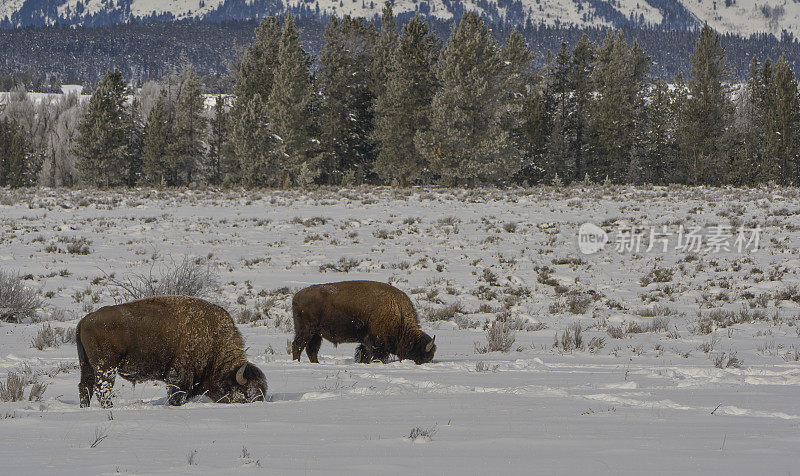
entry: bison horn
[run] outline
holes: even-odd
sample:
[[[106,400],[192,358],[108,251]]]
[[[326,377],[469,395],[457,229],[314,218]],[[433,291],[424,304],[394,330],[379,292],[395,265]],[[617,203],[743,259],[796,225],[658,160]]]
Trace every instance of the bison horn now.
[[[245,364],[239,368],[236,374],[236,381],[238,384],[243,386],[247,384],[248,380],[244,377],[244,372],[247,364]]]
[[[426,352],[430,352],[433,347],[435,340],[435,335],[434,338],[426,345],[425,350]]]

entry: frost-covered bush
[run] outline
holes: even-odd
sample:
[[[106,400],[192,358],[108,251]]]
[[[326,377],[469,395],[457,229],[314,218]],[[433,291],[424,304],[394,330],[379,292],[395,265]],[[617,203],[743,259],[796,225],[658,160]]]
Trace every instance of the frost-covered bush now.
[[[357,259],[353,258],[349,258],[341,257],[337,263],[330,263],[324,264],[319,267],[319,271],[322,272],[332,271],[337,272],[342,272],[346,273],[360,265],[361,261]]]
[[[4,383],[0,381],[0,400],[6,402],[24,401],[24,392],[26,386],[31,385],[31,389],[29,393],[28,401],[40,401],[47,387],[47,385],[38,380],[38,375],[33,373],[29,367],[25,367],[20,373],[14,372],[9,372]]]
[[[19,401],[23,399],[24,393],[24,387],[22,379],[20,376],[13,372],[9,372],[5,383],[0,382],[0,400],[7,402]]]
[[[236,322],[239,324],[250,324],[256,322],[262,318],[260,312],[252,310],[248,308],[242,308],[236,316]]]
[[[28,400],[37,402],[42,400],[44,392],[46,391],[48,385],[38,381],[32,383],[33,384],[30,390]]]
[[[483,344],[475,341],[475,352],[481,354],[498,351],[505,353],[509,352],[515,341],[515,332],[513,332],[512,327],[508,322],[495,320],[486,332],[487,343]]]
[[[555,336],[553,347],[564,352],[569,352],[573,350],[584,350],[584,344],[582,334],[582,325],[575,323],[565,329],[559,338],[558,332]]]
[[[523,331],[540,330],[542,327],[530,323],[519,316],[512,315],[511,311],[507,310],[496,315],[496,321],[503,322],[513,331]]]
[[[651,307],[644,308],[637,311],[637,315],[644,317],[657,317],[668,316],[676,314],[674,310],[668,307],[656,304]]]
[[[426,319],[431,322],[440,321],[449,321],[454,320],[457,315],[463,313],[461,302],[457,301],[440,308],[429,308],[425,309]]]
[[[185,256],[179,263],[172,262],[162,267],[157,276],[154,273],[152,267],[148,274],[132,274],[121,280],[110,279],[111,283],[119,288],[121,296],[124,300],[132,300],[155,296],[166,295],[195,296],[200,297],[205,295],[217,286],[218,278],[216,270],[201,260],[193,260]]]
[[[39,319],[38,309],[42,307],[42,302],[37,291],[24,285],[21,278],[18,274],[0,270],[0,320],[11,322],[32,322]]]
[[[626,333],[622,326],[622,325],[618,326],[609,326],[607,329],[609,336],[615,339],[620,339],[624,338]]]
[[[660,267],[654,267],[647,275],[643,276],[640,280],[640,284],[645,287],[652,283],[659,283],[670,282],[672,279],[675,271],[673,269]]]
[[[420,426],[414,428],[410,431],[409,438],[411,441],[415,441],[419,439],[430,441],[437,431],[437,424],[429,428],[424,428]]]
[[[592,300],[591,296],[582,294],[570,294],[566,299],[566,307],[568,311],[574,314],[584,314],[588,310]]]
[[[588,344],[588,348],[590,352],[594,353],[601,349],[605,348],[605,339],[599,336],[595,336],[590,339]]]
[[[90,246],[91,242],[83,237],[68,244],[66,249],[67,253],[72,254],[87,255],[91,253]]]
[[[37,334],[31,341],[31,347],[40,350],[51,347],[58,347],[62,344],[67,343],[76,343],[76,328],[71,328],[67,329],[58,327],[53,328],[47,323],[42,325]]]
[[[720,369],[727,368],[741,368],[743,365],[743,361],[739,359],[736,352],[732,352],[728,353],[723,352],[714,358],[714,363],[715,367]]]

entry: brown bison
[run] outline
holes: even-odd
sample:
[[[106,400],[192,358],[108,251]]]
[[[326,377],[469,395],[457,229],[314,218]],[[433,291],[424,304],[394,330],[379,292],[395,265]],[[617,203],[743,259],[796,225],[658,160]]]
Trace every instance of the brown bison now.
[[[337,345],[341,343],[360,343],[356,352],[356,362],[368,363],[377,358],[386,364],[390,353],[401,359],[409,359],[418,364],[430,362],[436,350],[435,339],[420,330],[418,318],[411,301],[405,293],[388,284],[370,281],[347,281],[336,283],[313,285],[296,292],[292,302],[295,335],[292,345],[293,359],[299,361],[304,347],[310,362],[318,363],[318,352],[323,338]]]
[[[102,308],[85,316],[78,324],[76,338],[81,371],[79,390],[81,407],[88,407],[95,391],[102,408],[112,407],[111,392],[117,374],[134,383],[152,380],[165,381],[168,385],[168,400],[171,405],[181,405],[190,398],[205,394],[215,401],[240,403],[266,399],[267,381],[260,369],[246,360],[243,339],[229,314],[221,307],[197,298],[174,296],[159,296]]]

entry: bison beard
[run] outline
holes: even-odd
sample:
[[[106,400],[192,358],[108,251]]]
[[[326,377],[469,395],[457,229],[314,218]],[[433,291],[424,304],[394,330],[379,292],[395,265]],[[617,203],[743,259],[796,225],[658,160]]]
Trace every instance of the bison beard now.
[[[384,283],[369,281],[348,281],[310,286],[295,294],[292,305],[295,331],[295,336],[292,344],[293,358],[299,361],[304,347],[310,362],[318,362],[318,352],[323,338],[335,344],[350,342],[359,343],[356,352],[356,362],[368,363],[376,359],[386,363],[390,354],[395,354],[401,359],[409,359],[419,364],[430,362],[436,350],[435,340],[420,330],[418,317],[408,296],[397,288]]]
[[[264,375],[258,367],[246,361],[242,337],[228,313],[220,307],[196,298],[172,296],[159,296],[114,306],[107,306],[85,316],[78,324],[76,338],[81,371],[79,390],[81,407],[89,406],[92,395],[96,393],[102,408],[112,407],[111,395],[116,375],[135,383],[150,380],[165,381],[168,386],[168,402],[173,405],[181,405],[191,398],[204,394],[219,402],[248,402],[266,398],[267,384]]]

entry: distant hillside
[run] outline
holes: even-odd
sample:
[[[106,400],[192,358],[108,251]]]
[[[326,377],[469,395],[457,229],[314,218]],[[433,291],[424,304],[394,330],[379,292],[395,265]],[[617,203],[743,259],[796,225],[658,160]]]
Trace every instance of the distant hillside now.
[[[149,78],[158,78],[191,62],[203,77],[209,92],[228,91],[227,74],[239,52],[252,42],[256,20],[243,20],[218,23],[190,20],[172,22],[129,23],[99,27],[72,27],[58,26],[0,31],[0,84],[12,82],[9,77],[25,78],[24,83],[30,85],[50,85],[43,90],[58,89],[58,84],[78,84],[91,85],[109,69],[119,68],[128,80],[137,85]],[[695,31],[623,27],[622,31],[630,41],[636,40],[652,58],[652,75],[671,81],[679,71],[688,73],[689,57],[697,37]],[[752,56],[777,58],[784,53],[795,70],[800,63],[800,41],[779,41],[770,35],[761,34],[746,38],[735,35],[721,35],[729,60],[740,78],[744,78]],[[557,51],[564,40],[571,48],[584,33],[597,42],[605,36],[606,29],[594,27],[529,26],[520,29],[534,52],[535,65],[542,65],[548,51]],[[315,18],[298,18],[298,23],[306,50],[314,56],[319,50],[326,22]],[[453,21],[432,19],[428,22],[440,38],[447,39]],[[498,40],[504,41],[511,25],[495,24],[491,28]]]

